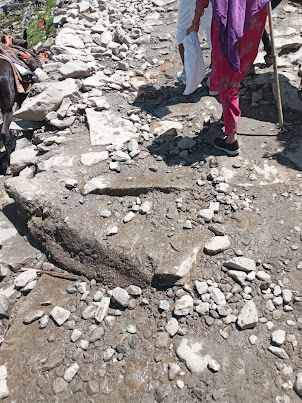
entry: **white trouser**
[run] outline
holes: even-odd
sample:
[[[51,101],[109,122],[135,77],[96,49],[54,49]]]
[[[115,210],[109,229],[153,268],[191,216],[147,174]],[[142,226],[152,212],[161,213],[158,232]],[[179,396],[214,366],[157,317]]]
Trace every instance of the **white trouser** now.
[[[177,29],[176,36],[178,44],[181,44],[186,36],[186,31],[192,24],[195,13],[196,4],[196,0],[179,0]],[[212,48],[211,39],[211,30],[212,10],[212,6],[210,1],[209,5],[200,21],[200,30],[206,31],[206,36],[209,47]]]

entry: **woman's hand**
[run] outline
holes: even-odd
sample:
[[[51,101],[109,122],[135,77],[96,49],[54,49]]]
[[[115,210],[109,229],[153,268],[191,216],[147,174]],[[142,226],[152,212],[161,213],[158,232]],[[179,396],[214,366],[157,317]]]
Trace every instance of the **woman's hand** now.
[[[195,31],[196,32],[200,31],[199,30],[199,23],[197,24],[192,24],[189,29],[188,29],[186,33],[187,33],[187,37],[191,32]]]
[[[197,32],[199,31],[200,19],[203,16],[204,12],[204,8],[196,7],[195,14],[192,24],[188,30],[187,31],[187,35],[194,31]]]

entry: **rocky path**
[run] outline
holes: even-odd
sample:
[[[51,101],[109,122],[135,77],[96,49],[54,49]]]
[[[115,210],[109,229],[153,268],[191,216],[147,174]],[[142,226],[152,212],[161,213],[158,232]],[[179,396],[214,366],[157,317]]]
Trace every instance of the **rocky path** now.
[[[16,148],[12,155],[11,172],[0,178],[1,213],[0,218],[0,399],[19,402],[35,401],[144,402],[164,401],[169,402],[299,402],[302,395],[301,337],[302,323],[302,219],[301,62],[302,58],[301,7],[284,2],[274,14],[280,65],[281,88],[285,114],[285,130],[278,130],[272,68],[263,64],[264,52],[260,49],[253,73],[246,77],[240,90],[243,115],[239,126],[241,153],[239,157],[227,158],[213,151],[212,141],[221,131],[221,106],[218,99],[209,96],[205,85],[188,97],[182,95],[184,88],[174,80],[180,67],[175,42],[177,3],[169,0],[133,1],[61,2],[56,12],[57,37],[44,44],[52,51],[52,60],[36,73],[36,83],[29,98],[15,115]],[[73,273],[75,281],[51,276],[40,272]],[[201,41],[207,66],[211,57],[201,34]]]

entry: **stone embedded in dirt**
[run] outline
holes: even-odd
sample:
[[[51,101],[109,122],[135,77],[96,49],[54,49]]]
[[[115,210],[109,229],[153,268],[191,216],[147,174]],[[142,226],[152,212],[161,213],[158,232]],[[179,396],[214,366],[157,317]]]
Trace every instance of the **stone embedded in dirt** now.
[[[267,273],[263,271],[258,271],[256,274],[256,278],[257,278],[262,281],[266,282],[270,282],[271,281],[271,277],[270,274]]]
[[[105,332],[103,328],[100,326],[98,326],[98,327],[94,329],[90,336],[89,335],[88,340],[92,343],[96,342],[96,341],[101,339],[103,336]]]
[[[40,318],[39,323],[39,328],[42,329],[46,328],[46,327],[48,324],[49,320],[49,316],[48,315],[44,315]]]
[[[213,372],[218,372],[220,368],[220,364],[216,361],[212,359],[210,360],[209,360],[208,364],[208,368]]]
[[[211,224],[213,225],[209,225],[208,229],[213,232],[216,236],[224,236],[226,233],[224,227],[220,224]]]
[[[169,333],[170,336],[173,337],[176,335],[179,329],[179,325],[177,320],[175,319],[177,318],[171,318],[168,322],[166,326],[166,330],[168,334]]]
[[[227,268],[230,268],[236,270],[243,271],[247,273],[251,272],[256,270],[256,262],[253,260],[248,258],[240,257],[236,257],[224,262],[224,266]]]
[[[257,342],[258,341],[258,337],[256,335],[252,335],[250,336],[249,337],[249,341],[251,345],[255,345]]]
[[[14,281],[14,284],[17,289],[23,288],[24,287],[30,282],[37,279],[37,274],[36,270],[32,269],[29,270],[27,270],[18,275]]]
[[[106,362],[110,360],[113,356],[115,354],[115,350],[113,348],[109,348],[106,350],[105,351],[103,355],[103,360]]]
[[[207,283],[204,281],[201,282],[201,281],[196,280],[195,282],[195,286],[196,290],[200,296],[201,295],[202,295],[208,292],[208,288],[209,288]]]
[[[52,317],[52,318],[58,326],[62,326],[68,319],[70,315],[70,311],[58,306],[55,306],[51,312],[50,313],[50,317]]]
[[[203,372],[206,368],[211,358],[209,355],[202,355],[203,346],[201,342],[196,342],[192,340],[187,338],[183,338],[180,343],[176,349],[176,352],[178,356],[186,365],[189,370],[194,373],[199,373]]]
[[[247,273],[246,273],[242,271],[232,270],[228,270],[227,274],[236,282],[242,286],[246,285]]]
[[[214,214],[213,210],[209,209],[198,210],[198,218],[202,218],[205,222],[210,222],[214,216]]]
[[[63,377],[66,382],[70,383],[78,371],[79,370],[79,366],[78,363],[74,363],[66,370]]]
[[[89,305],[83,310],[82,314],[82,318],[86,320],[88,320],[94,318],[95,313],[97,309],[97,306],[93,305]]]
[[[258,322],[258,312],[255,303],[252,301],[247,301],[244,305],[240,312],[238,316],[237,324],[241,330],[244,330],[254,328]]]
[[[123,219],[123,222],[126,223],[130,222],[136,215],[134,212],[130,211]]]
[[[228,236],[214,236],[216,237],[212,237],[210,241],[209,241],[205,244],[204,249],[205,253],[212,255],[214,255],[222,252],[230,248],[230,242]]]
[[[294,389],[298,395],[299,396],[302,398],[302,371],[300,372],[298,372],[296,378],[294,386]]]
[[[2,365],[1,367],[0,365],[0,401],[1,401],[9,396],[9,390],[7,384],[7,371],[6,366]]]
[[[218,288],[211,286],[210,285],[209,290],[212,300],[216,303],[214,304],[221,305],[226,305],[226,301],[224,293]]]
[[[189,314],[193,307],[193,298],[189,295],[185,295],[183,296],[175,302],[174,313],[177,316],[185,316]]]
[[[281,359],[288,359],[289,357],[287,353],[286,353],[284,349],[280,348],[281,347],[270,346],[268,349],[270,352],[276,356]]]
[[[282,292],[283,301],[287,304],[290,302],[291,302],[293,294],[291,290],[287,289],[283,289]]]
[[[79,340],[82,336],[82,332],[77,329],[74,329],[72,333],[70,338],[72,342],[75,342]]]
[[[161,311],[163,311],[168,312],[170,309],[170,303],[166,300],[160,300],[158,305],[158,309]]]
[[[158,348],[168,348],[168,347],[170,344],[170,337],[168,333],[164,332],[158,332],[155,341],[155,347]]]
[[[182,131],[183,127],[183,126],[180,122],[170,121],[152,121],[151,125],[150,126],[150,133],[156,136],[176,137],[178,135],[178,131]]]
[[[87,388],[86,388],[88,396],[89,395],[94,395],[98,393],[99,393],[99,385],[98,381],[92,379],[87,382]]]
[[[64,391],[68,388],[68,384],[63,378],[59,377],[57,377],[54,381],[52,385],[53,392],[56,394],[62,393]]]
[[[108,111],[96,111],[91,108],[87,108],[86,111],[88,125],[89,127],[91,144],[94,146],[99,145],[107,145],[111,144],[116,145],[121,145],[127,142],[133,138],[137,138],[138,134],[134,125],[132,122],[126,119],[118,117],[117,115],[112,112]],[[102,127],[101,131],[98,129]]]
[[[71,178],[67,178],[69,179],[66,179],[65,183],[65,187],[70,190],[76,188],[78,184],[78,183],[77,179]]]
[[[272,333],[271,340],[273,345],[280,346],[284,343],[285,339],[285,331],[281,329],[278,329]]]
[[[44,311],[40,310],[35,310],[37,311],[30,312],[24,317],[23,322],[25,325],[30,324],[39,319],[44,315]]]
[[[145,203],[144,201],[139,209],[140,214],[147,214],[151,211],[152,207],[152,203],[147,201],[145,201]]]
[[[140,287],[133,285],[131,285],[127,287],[126,290],[130,296],[131,295],[133,297],[138,297],[142,295],[142,289]]]
[[[170,381],[173,381],[177,376],[181,370],[180,366],[175,363],[169,363],[168,366],[168,377]]]
[[[93,296],[93,301],[98,302],[100,302],[102,300],[103,296],[103,292],[99,290],[99,291],[96,292]]]
[[[112,296],[113,300],[123,307],[127,307],[130,299],[130,297],[128,293],[125,289],[118,287],[116,287],[116,288],[112,290]]]
[[[87,340],[80,340],[80,341],[77,346],[79,347],[77,348],[80,348],[85,351],[87,350],[89,345],[89,341]]]
[[[112,236],[117,234],[118,232],[118,227],[116,226],[111,227],[108,231],[107,230],[106,236]]]
[[[107,314],[109,308],[110,302],[110,298],[108,297],[103,297],[99,304],[96,311],[94,315],[95,320],[97,323],[101,323]]]
[[[0,319],[5,318],[9,318],[10,310],[10,305],[9,300],[7,296],[3,294],[0,294]]]

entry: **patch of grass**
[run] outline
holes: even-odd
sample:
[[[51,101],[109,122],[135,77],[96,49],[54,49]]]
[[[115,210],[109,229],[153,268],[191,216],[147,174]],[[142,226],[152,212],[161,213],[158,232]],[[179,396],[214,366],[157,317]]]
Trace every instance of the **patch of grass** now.
[[[43,10],[37,9],[35,11],[37,18],[36,20],[30,22],[29,26],[27,27],[29,48],[31,48],[35,46],[41,42],[43,43],[46,39],[54,34],[55,30],[53,26],[53,20],[52,11],[55,6],[55,0],[48,0],[46,6]],[[38,28],[37,24],[39,20],[44,18],[47,19],[47,24],[46,22],[45,30]]]

